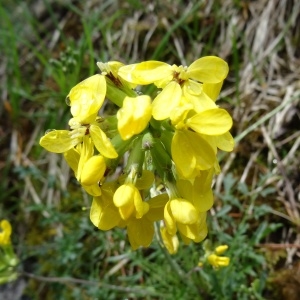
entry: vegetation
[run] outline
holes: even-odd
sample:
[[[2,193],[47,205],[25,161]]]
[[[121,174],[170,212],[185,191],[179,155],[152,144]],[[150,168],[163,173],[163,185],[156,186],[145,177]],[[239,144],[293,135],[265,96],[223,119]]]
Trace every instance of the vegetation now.
[[[292,299],[298,299],[299,291],[300,159],[299,103],[300,95],[300,33],[299,29],[300,3],[296,1],[196,0],[184,1],[110,0],[77,2],[48,0],[38,1],[4,0],[0,8],[0,47],[2,54],[0,65],[1,98],[0,113],[0,220],[9,219],[13,230],[11,238],[19,263],[17,267],[18,279],[0,286],[0,298],[7,299]],[[229,63],[230,71],[222,89],[218,104],[232,115],[234,122],[231,132],[237,143],[232,154],[222,153],[219,157],[222,173],[215,178],[214,187],[215,203],[208,216],[209,242],[180,247],[176,255],[170,257],[156,240],[150,247],[132,251],[123,229],[104,232],[97,230],[89,219],[91,199],[80,187],[62,156],[45,151],[37,142],[48,128],[65,128],[70,116],[65,99],[71,88],[83,79],[100,72],[95,62],[115,60],[128,64],[153,59],[177,64],[188,65],[198,58],[207,55],[217,55]],[[231,258],[229,267],[216,269],[206,264],[198,265],[209,247],[213,248],[225,243],[230,247],[225,254]],[[113,106],[105,106],[106,111],[115,110]]]

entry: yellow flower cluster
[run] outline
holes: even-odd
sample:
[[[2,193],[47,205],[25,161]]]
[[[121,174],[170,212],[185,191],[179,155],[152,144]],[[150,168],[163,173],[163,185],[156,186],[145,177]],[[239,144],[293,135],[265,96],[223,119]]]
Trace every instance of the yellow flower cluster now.
[[[205,255],[204,256],[201,260],[198,265],[199,267],[203,267],[204,263],[208,263],[216,269],[220,268],[221,267],[227,267],[230,263],[230,257],[224,256],[220,256],[228,249],[228,245],[223,245],[217,246],[212,252],[210,242],[211,241],[207,240],[203,243],[203,247],[205,251]]]
[[[13,246],[11,242],[12,227],[9,221],[4,219],[0,223],[0,285],[17,279],[18,275],[16,268],[19,262],[19,261],[13,249]]]
[[[10,237],[12,232],[12,228],[10,223],[6,220],[2,220],[0,223],[0,227],[2,231],[0,233],[0,247],[1,245],[3,246],[10,245],[11,243]]]
[[[215,268],[224,267],[228,266],[230,262],[230,258],[226,256],[219,256],[228,249],[228,246],[226,245],[222,245],[217,247],[216,248],[214,252],[215,253],[210,254],[207,259],[210,264]]]
[[[90,214],[91,222],[101,230],[109,230],[115,227],[126,227],[130,243],[133,249],[151,244],[154,234],[154,223],[160,224],[161,237],[169,253],[176,253],[178,246],[178,233],[184,243],[203,241],[207,234],[206,213],[213,204],[212,184],[213,176],[220,171],[216,156],[218,149],[230,152],[235,144],[229,131],[232,125],[232,118],[225,110],[218,107],[215,102],[228,72],[228,64],[214,55],[198,59],[188,67],[172,65],[157,61],[147,61],[130,65],[124,65],[119,62],[97,63],[102,73],[90,77],[72,88],[67,98],[72,116],[69,122],[70,130],[50,130],[40,140],[40,145],[51,152],[62,153],[81,185],[93,198]],[[117,105],[119,109],[115,115],[100,116],[105,98]],[[158,89],[153,100],[150,95],[142,94],[144,86],[152,85]]]

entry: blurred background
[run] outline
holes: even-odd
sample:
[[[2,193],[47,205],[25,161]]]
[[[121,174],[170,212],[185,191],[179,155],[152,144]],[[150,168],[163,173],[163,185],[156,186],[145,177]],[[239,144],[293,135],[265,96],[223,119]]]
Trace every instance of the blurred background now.
[[[0,219],[7,218],[13,225],[12,243],[20,260],[18,280],[0,286],[0,299],[187,299],[300,299],[300,237],[299,233],[300,185],[300,2],[295,0],[220,0],[160,1],[132,0],[128,1],[104,0],[70,1],[38,0],[32,1],[2,0],[0,8],[0,82],[1,86],[0,125]],[[230,67],[230,73],[224,84],[218,104],[230,112],[235,122],[231,131],[237,142],[233,153],[220,155],[221,174],[214,180],[215,204],[208,217],[209,239],[213,247],[228,243],[231,262],[228,267],[216,270],[210,266],[198,267],[198,263],[204,253],[201,243],[187,246],[181,245],[177,254],[168,260],[156,241],[148,248],[132,252],[123,229],[103,232],[93,226],[89,219],[90,197],[82,191],[61,155],[48,153],[38,145],[39,139],[48,128],[65,129],[70,115],[64,99],[71,88],[85,78],[98,72],[96,61],[118,60],[126,64],[149,60],[160,60],[171,64],[188,65],[198,58],[207,55],[216,55],[227,61]],[[180,274],[174,272],[174,265],[180,269]]]

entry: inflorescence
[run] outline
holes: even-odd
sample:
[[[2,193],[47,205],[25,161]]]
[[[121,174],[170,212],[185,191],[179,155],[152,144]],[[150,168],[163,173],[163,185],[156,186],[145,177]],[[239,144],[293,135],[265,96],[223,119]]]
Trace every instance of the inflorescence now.
[[[212,182],[214,175],[220,172],[217,156],[217,150],[232,151],[235,142],[229,132],[233,120],[226,110],[218,107],[215,102],[228,72],[228,64],[216,56],[207,56],[197,60],[188,67],[173,65],[158,61],[149,61],[128,65],[113,61],[105,63],[97,63],[102,73],[90,77],[73,87],[67,97],[72,117],[69,121],[70,130],[49,130],[40,140],[40,145],[50,152],[63,153],[64,157],[84,190],[93,197],[90,213],[91,222],[101,230],[109,230],[115,227],[126,228],[130,244],[134,250],[141,246],[147,247],[151,244],[155,231],[155,222],[159,227],[159,233],[164,245],[171,254],[176,252],[179,244],[178,235],[186,245],[191,241],[200,242],[207,236],[206,215],[213,203]],[[120,108],[115,115],[100,115],[106,98]],[[154,99],[146,94],[148,85],[148,91],[158,88]]]

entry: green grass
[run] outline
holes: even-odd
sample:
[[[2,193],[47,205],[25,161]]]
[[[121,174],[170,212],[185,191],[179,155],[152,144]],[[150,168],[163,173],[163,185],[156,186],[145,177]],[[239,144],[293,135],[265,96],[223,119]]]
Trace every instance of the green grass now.
[[[2,94],[0,137],[0,219],[8,218],[13,226],[13,244],[21,263],[18,268],[21,278],[25,278],[24,299],[277,299],[286,298],[285,288],[289,286],[296,295],[300,287],[288,285],[294,274],[283,272],[288,268],[295,271],[299,260],[296,253],[288,252],[285,243],[297,251],[297,227],[299,223],[299,204],[293,206],[293,198],[299,202],[299,133],[299,71],[296,17],[300,10],[297,4],[294,8],[284,3],[285,15],[282,8],[273,8],[269,17],[265,15],[268,5],[261,5],[256,1],[188,1],[139,1],[122,2],[111,0],[81,3],[53,1],[18,1],[5,1],[0,8],[0,44],[3,60],[0,64],[0,79]],[[181,245],[178,254],[169,258],[156,240],[148,249],[131,250],[123,229],[104,232],[95,229],[89,219],[90,198],[81,189],[61,156],[47,153],[38,144],[39,139],[48,128],[64,129],[70,116],[65,100],[70,89],[81,80],[98,72],[96,62],[114,60],[130,63],[152,59],[179,64],[188,64],[203,55],[219,55],[229,63],[230,73],[222,91],[219,105],[229,110],[234,119],[233,132],[237,145],[233,153],[220,155],[222,171],[215,181],[215,204],[208,219],[210,243],[215,246],[225,243],[229,245],[230,267],[216,270],[209,266],[198,267],[198,262],[204,254],[202,244]],[[267,34],[258,28],[264,18],[268,20]],[[271,138],[276,151],[267,143],[265,133]],[[255,40],[262,38],[260,50],[254,47]],[[279,157],[283,165],[284,175],[275,160]],[[270,52],[264,52],[270,45],[274,46]],[[279,22],[273,22],[272,16]]]

